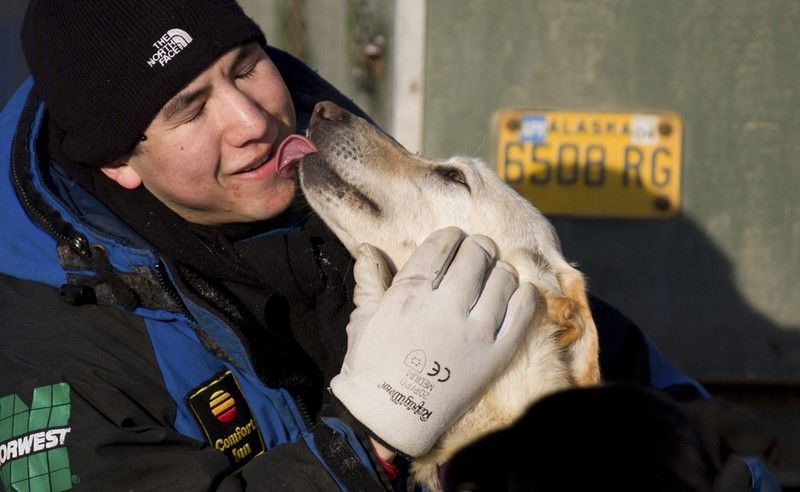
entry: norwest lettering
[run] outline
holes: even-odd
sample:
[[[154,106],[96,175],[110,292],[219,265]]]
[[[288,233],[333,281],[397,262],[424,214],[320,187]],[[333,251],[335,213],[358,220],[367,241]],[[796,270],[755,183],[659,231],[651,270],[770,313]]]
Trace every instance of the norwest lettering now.
[[[62,446],[65,444],[66,435],[71,431],[71,427],[67,427],[36,432],[24,435],[0,444],[0,467],[9,460],[23,457],[36,452],[47,450]]]

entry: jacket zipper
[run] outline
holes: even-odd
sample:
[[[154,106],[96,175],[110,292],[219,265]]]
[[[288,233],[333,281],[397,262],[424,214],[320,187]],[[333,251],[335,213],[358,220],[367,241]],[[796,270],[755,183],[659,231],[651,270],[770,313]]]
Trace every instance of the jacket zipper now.
[[[306,403],[304,399],[301,395],[291,395],[295,403],[295,405],[307,429],[313,425],[313,420],[309,411]]]
[[[68,245],[83,258],[91,258],[91,253],[87,239],[80,234],[70,235],[56,227],[52,221],[47,217],[45,213],[35,207],[25,188],[19,168],[22,164],[22,160],[29,161],[25,156],[20,156],[19,141],[23,136],[21,132],[30,126],[35,116],[35,108],[34,99],[31,94],[23,110],[21,119],[12,142],[11,151],[11,173],[15,190],[27,214],[43,227],[56,239]],[[70,224],[64,222],[65,230],[74,230]],[[24,135],[26,142],[28,135]]]
[[[166,271],[167,271],[165,263],[161,258],[156,258],[156,263],[153,269],[157,282],[166,293],[172,301],[178,308],[180,313],[187,317],[191,322],[196,323],[196,321],[194,317],[185,305],[176,288],[173,283],[168,280]]]

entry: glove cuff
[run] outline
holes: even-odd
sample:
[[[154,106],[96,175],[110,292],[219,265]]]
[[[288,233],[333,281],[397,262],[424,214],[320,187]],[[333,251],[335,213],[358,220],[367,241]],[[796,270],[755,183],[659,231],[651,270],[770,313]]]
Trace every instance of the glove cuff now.
[[[432,447],[442,432],[435,423],[423,421],[402,403],[395,403],[390,393],[380,387],[362,383],[343,374],[339,374],[332,379],[330,386],[332,392],[354,417],[373,433],[378,440],[406,456],[411,457],[422,455]]]

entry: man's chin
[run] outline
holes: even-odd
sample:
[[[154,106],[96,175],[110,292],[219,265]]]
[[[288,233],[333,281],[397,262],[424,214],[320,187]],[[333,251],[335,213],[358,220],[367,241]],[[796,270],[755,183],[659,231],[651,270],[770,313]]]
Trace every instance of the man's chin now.
[[[267,200],[259,204],[257,213],[248,221],[253,222],[273,219],[288,211],[297,198],[297,186],[294,179],[290,178],[283,178],[285,181],[279,190],[272,192]]]

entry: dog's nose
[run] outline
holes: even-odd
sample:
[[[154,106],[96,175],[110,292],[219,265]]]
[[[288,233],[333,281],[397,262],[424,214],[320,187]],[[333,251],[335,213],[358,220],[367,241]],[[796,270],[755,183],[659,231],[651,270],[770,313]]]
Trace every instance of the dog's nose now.
[[[310,121],[309,126],[314,126],[323,120],[325,120],[338,123],[344,121],[348,115],[347,111],[330,101],[323,101],[316,104],[313,111]]]

